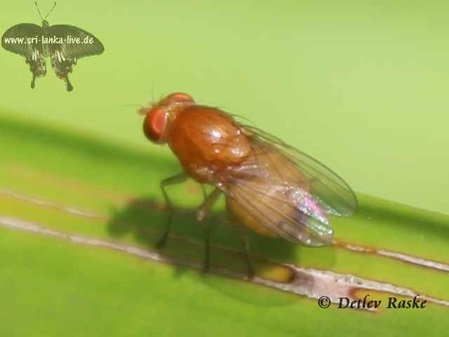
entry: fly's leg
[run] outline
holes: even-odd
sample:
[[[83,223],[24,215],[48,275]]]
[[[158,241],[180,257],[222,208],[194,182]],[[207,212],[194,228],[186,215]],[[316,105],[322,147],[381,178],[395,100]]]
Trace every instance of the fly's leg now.
[[[204,184],[201,184],[202,192],[204,201],[207,197],[207,193],[206,188]]]
[[[173,208],[172,203],[166,191],[166,187],[177,184],[181,183],[187,180],[188,176],[184,173],[181,173],[174,176],[165,179],[161,181],[160,186],[163,196],[169,212],[169,216],[166,228],[163,234],[156,244],[156,248],[162,248],[165,244],[168,237],[170,231],[173,218]]]
[[[207,216],[209,212],[212,208],[218,199],[221,194],[221,190],[217,188],[207,196],[204,187],[203,189],[203,193],[205,197],[203,204],[198,208],[197,213],[197,220],[201,223],[203,230],[205,242],[205,256],[203,268],[205,272],[209,271],[210,267],[210,230],[211,230],[210,226],[207,222],[203,221]]]
[[[249,254],[249,243],[243,228],[240,224],[236,223],[235,224],[233,220],[233,223],[236,230],[240,241],[242,245],[246,262],[247,266],[247,277],[248,279],[252,279],[255,275],[254,267],[253,266],[250,255]]]

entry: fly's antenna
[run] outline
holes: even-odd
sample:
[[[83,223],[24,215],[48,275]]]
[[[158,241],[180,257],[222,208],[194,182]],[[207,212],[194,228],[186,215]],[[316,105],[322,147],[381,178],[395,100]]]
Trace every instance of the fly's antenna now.
[[[152,108],[141,106],[140,107],[137,111],[137,114],[142,116],[146,116],[149,112],[151,109]]]
[[[146,115],[149,110],[149,108],[139,104],[124,104],[126,105],[121,105],[127,107],[132,107],[137,108],[137,113],[140,115]]]
[[[53,6],[44,18],[41,13],[37,2],[35,2],[35,5],[37,9],[39,15],[42,21],[45,21],[56,6],[56,2],[54,2]]]

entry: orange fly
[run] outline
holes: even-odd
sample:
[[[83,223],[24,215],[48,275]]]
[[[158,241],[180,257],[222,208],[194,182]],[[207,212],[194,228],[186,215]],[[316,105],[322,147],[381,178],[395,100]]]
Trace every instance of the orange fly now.
[[[279,237],[295,243],[300,243],[310,246],[319,246],[331,244],[333,240],[333,232],[329,219],[329,215],[342,216],[350,216],[357,207],[356,196],[347,183],[327,167],[306,154],[286,144],[277,138],[253,127],[239,123],[229,114],[217,108],[197,104],[191,96],[185,93],[172,93],[149,107],[142,108],[140,112],[145,115],[143,130],[149,140],[158,144],[167,144],[178,158],[183,168],[183,172],[175,176],[165,179],[161,183],[161,188],[165,201],[170,209],[171,203],[166,190],[167,186],[185,181],[189,176],[201,184],[208,184],[215,187],[198,209],[197,216],[199,221],[203,220],[221,194],[225,195],[227,209],[237,222],[265,236]],[[209,270],[209,230],[206,225],[204,229],[206,251],[204,269]],[[248,253],[247,244],[245,239],[245,252],[248,264],[248,275],[253,276],[253,269]],[[170,231],[171,214],[166,230],[158,245],[163,245]]]

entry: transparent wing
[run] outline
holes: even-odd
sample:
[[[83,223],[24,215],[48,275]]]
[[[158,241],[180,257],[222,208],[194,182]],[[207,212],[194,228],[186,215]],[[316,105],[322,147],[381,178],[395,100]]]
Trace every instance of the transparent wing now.
[[[353,213],[357,206],[356,197],[346,182],[325,166],[309,156],[287,145],[278,139],[253,127],[241,126],[251,139],[252,153],[242,165],[232,169],[231,177],[223,191],[230,198],[231,210],[235,214],[240,214],[240,219],[247,224],[253,222],[272,233],[292,242],[300,242],[313,247],[332,243],[333,233],[329,220],[329,215],[347,216]]]
[[[242,223],[259,232],[280,237],[289,241],[297,243],[299,242],[311,246],[320,246],[332,243],[333,232],[325,212],[311,195],[302,188],[285,185],[271,185],[264,183],[243,179],[238,179],[235,183],[225,190],[225,194],[230,198],[234,204],[231,209],[235,215],[244,214]],[[252,226],[247,223],[249,217],[257,224]],[[257,227],[262,227],[264,230],[258,230]],[[235,212],[236,208],[240,209]]]
[[[329,168],[312,157],[285,143],[281,140],[274,136],[256,128],[244,125],[244,128],[254,140],[256,152],[264,152],[268,150],[273,151],[272,149],[281,153],[292,162],[296,165],[297,169],[303,174],[308,183],[311,194],[324,205],[328,208],[329,213],[339,216],[350,216],[357,208],[357,199],[355,194],[347,183],[339,176]]]

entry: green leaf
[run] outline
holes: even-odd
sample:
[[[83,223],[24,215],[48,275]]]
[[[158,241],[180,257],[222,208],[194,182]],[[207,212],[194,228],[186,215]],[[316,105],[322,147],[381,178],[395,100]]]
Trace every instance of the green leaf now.
[[[257,276],[252,282],[245,279],[245,261],[234,229],[223,224],[221,210],[209,222],[214,225],[211,273],[202,274],[203,248],[202,232],[191,209],[201,201],[201,190],[193,181],[170,189],[177,205],[172,233],[165,247],[158,251],[154,245],[164,230],[168,215],[159,190],[159,180],[179,172],[177,161],[140,149],[128,148],[84,135],[0,115],[0,262],[2,272],[0,279],[0,336],[161,336],[180,335],[291,336],[342,335],[350,336],[443,335],[448,331],[449,295],[449,217],[359,194],[359,211],[352,217],[333,219],[336,236],[335,246],[323,248],[308,248],[248,233]],[[368,296],[366,300],[382,300],[379,310],[339,308],[340,298],[356,301]],[[416,295],[426,308],[387,309],[388,301],[409,301]],[[317,298],[324,295],[336,302],[327,309],[318,307]]]

